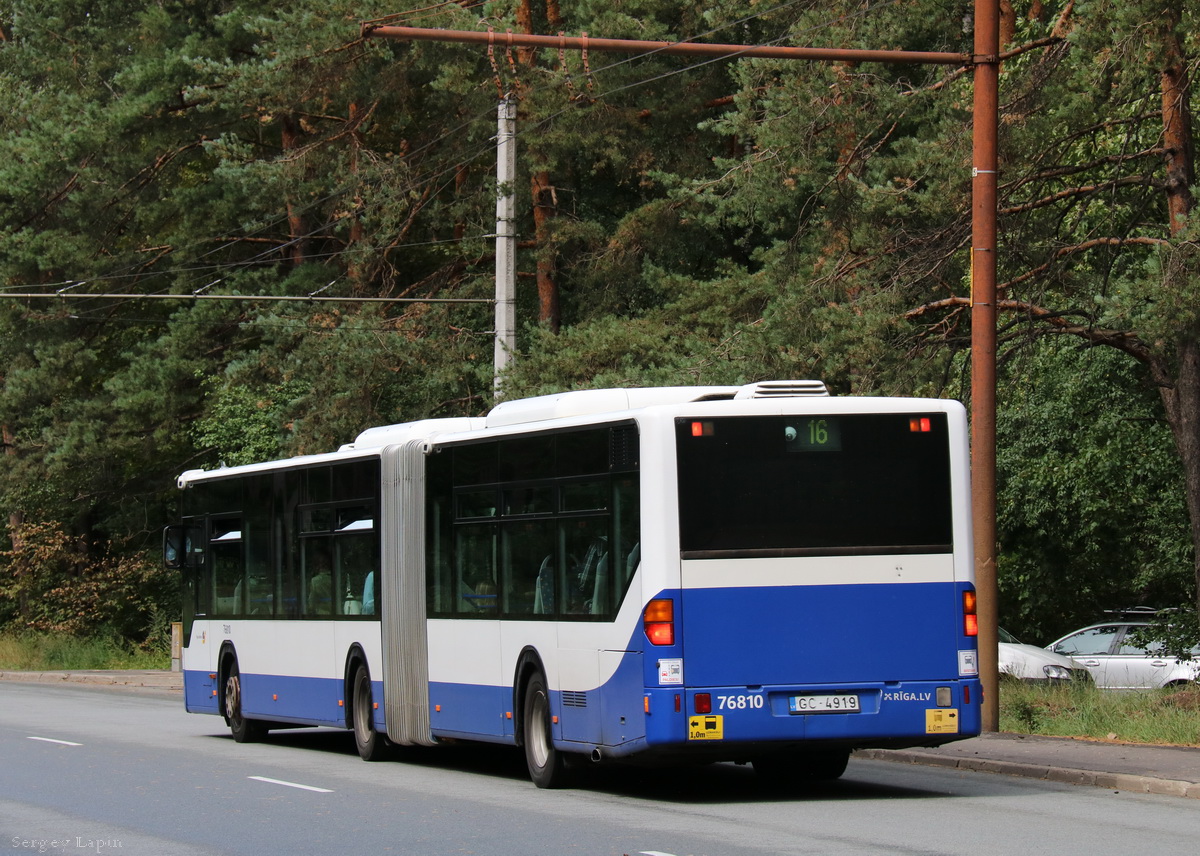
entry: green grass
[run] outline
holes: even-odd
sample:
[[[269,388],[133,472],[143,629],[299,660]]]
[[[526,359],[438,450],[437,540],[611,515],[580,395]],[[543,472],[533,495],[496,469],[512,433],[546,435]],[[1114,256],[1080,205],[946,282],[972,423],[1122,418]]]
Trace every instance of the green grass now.
[[[1125,742],[1200,746],[1200,688],[1122,692],[1101,691],[1091,686],[1046,686],[1003,681],[1000,687],[1000,730],[1019,733],[1074,737]]]
[[[21,634],[0,633],[0,670],[35,671],[89,670],[102,669],[167,669],[171,665],[169,652],[145,651],[115,637],[81,638],[63,635]]]

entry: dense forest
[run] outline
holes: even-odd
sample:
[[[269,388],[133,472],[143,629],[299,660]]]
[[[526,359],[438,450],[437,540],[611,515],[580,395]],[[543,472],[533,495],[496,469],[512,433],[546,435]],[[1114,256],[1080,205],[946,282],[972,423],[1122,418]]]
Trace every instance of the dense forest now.
[[[0,551],[0,628],[152,637],[172,615],[175,583],[158,561],[161,528],[176,514],[175,476],[183,470],[335,449],[366,427],[426,417],[485,413],[493,403],[491,306],[484,302],[370,302],[361,298],[484,299],[493,296],[496,108],[508,92],[518,106],[518,349],[500,387],[506,398],[578,388],[818,377],[836,393],[969,397],[970,317],[971,68],[621,55],[507,48],[506,31],[652,40],[972,52],[973,0],[711,0],[459,0],[0,0],[0,497],[6,525]],[[1200,506],[1200,262],[1195,241],[1191,81],[1197,49],[1196,0],[1003,0],[1001,31],[998,458],[1001,624],[1040,644],[1117,606],[1195,606]],[[497,33],[492,47],[363,38],[369,22]]]

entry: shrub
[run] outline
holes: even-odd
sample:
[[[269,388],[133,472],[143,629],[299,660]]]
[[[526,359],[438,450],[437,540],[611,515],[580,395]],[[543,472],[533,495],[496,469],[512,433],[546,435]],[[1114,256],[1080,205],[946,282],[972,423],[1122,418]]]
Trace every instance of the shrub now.
[[[0,624],[14,630],[66,634],[74,636],[112,634],[137,643],[156,642],[165,616],[179,613],[176,577],[144,552],[121,554],[109,542],[90,554],[55,521],[19,524],[10,529],[12,549],[0,551],[0,565],[4,570],[0,585]]]

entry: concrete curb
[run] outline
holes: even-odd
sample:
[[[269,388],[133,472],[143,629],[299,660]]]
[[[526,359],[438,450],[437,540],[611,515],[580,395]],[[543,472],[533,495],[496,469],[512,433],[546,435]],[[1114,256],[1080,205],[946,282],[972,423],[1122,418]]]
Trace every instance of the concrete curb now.
[[[77,671],[45,672],[0,671],[0,681],[7,681],[37,683],[74,683],[101,686],[118,686],[122,687],[156,689],[182,693],[182,674],[176,672],[145,670],[116,671],[100,670],[81,670]]]
[[[992,759],[953,757],[918,751],[869,749],[855,751],[854,758],[953,768],[976,772],[996,773],[1076,785],[1085,785],[1127,792],[1153,794],[1200,799],[1200,783],[1124,773],[1116,773]]]

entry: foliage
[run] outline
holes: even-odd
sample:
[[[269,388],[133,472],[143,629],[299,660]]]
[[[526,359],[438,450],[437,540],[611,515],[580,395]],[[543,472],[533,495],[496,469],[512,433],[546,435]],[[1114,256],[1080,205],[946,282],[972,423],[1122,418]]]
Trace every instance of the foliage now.
[[[1152,391],[1140,382],[1130,362],[1109,349],[1090,348],[1066,339],[1045,340],[1007,363],[1002,372],[1001,396],[1005,404],[998,416],[998,531],[1004,549],[1000,563],[1001,612],[1006,628],[1023,637],[1046,640],[1099,619],[1103,610],[1140,604],[1158,606],[1185,600],[1190,580],[1190,549],[1181,479],[1171,437]]]
[[[1131,638],[1135,644],[1142,645],[1153,651],[1181,660],[1189,660],[1200,654],[1200,621],[1191,609],[1189,604],[1184,603],[1177,607],[1170,607],[1158,610],[1146,627],[1136,630]]]
[[[296,382],[285,382],[265,391],[267,395],[259,395],[249,386],[211,378],[203,380],[210,404],[205,415],[191,427],[197,445],[216,454],[223,466],[237,466],[280,457],[282,445],[281,428],[286,427],[285,412],[303,390]]]
[[[380,19],[429,27],[578,33],[644,39],[802,44],[972,53],[968,4],[953,0],[779,4],[498,0],[479,6],[369,0],[115,0],[107,4],[8,0],[0,5],[0,281],[4,294],[64,292],[62,299],[0,299],[0,504],[17,538],[0,558],[0,575],[34,585],[21,521],[60,533],[38,586],[88,578],[149,579],[141,563],[174,511],[174,477],[184,469],[334,449],[372,424],[484,412],[493,403],[491,309],[487,303],[388,303],[394,299],[487,300],[493,293],[495,107],[498,87],[518,97],[519,358],[500,384],[507,398],[579,387],[744,382],[770,377],[819,377],[841,394],[967,395],[971,76],[968,67],[609,55],[360,38],[360,21]],[[1194,225],[1168,212],[1186,195],[1166,178],[1162,70],[1195,51],[1194,10],[1180,0],[1018,2],[1001,81],[1000,289],[1004,312],[999,430],[1002,619],[1012,630],[1041,639],[1113,605],[1183,603],[1196,595],[1188,515],[1200,520],[1200,470],[1192,471],[1177,396],[1189,389],[1182,356],[1197,338]],[[562,317],[544,318],[540,288],[557,290]],[[1110,350],[1040,341],[1049,331]]]
[[[55,522],[21,524],[9,532],[15,547],[0,553],[0,558],[9,575],[0,584],[0,625],[22,631],[76,636],[105,631],[127,640],[146,641],[162,635],[163,613],[175,614],[178,605],[171,609],[178,583],[174,575],[143,555],[116,553],[108,544],[102,554],[90,557],[81,552],[79,540],[70,536]]]

